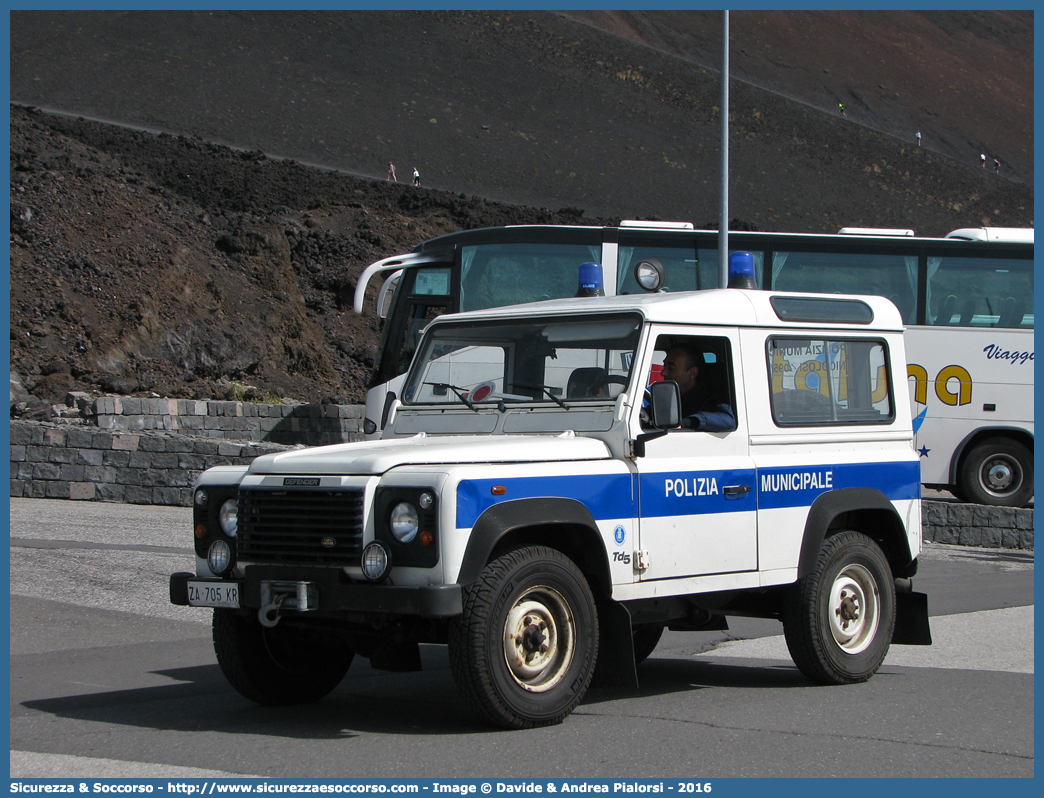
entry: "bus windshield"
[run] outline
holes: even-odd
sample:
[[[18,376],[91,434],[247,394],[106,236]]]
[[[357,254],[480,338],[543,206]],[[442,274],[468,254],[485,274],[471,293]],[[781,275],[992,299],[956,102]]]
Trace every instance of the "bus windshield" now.
[[[613,402],[628,384],[641,327],[639,317],[631,314],[583,318],[552,318],[457,324],[434,324],[426,335],[402,395],[405,405],[464,405],[472,409],[481,404],[552,404],[567,409],[575,403]]]

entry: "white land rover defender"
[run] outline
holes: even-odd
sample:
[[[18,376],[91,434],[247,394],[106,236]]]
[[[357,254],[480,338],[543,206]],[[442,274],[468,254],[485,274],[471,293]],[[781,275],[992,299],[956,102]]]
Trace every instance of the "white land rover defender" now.
[[[380,441],[333,445],[259,457],[248,467],[215,467],[202,474],[194,491],[195,573],[172,574],[169,591],[174,604],[214,607],[213,636],[219,665],[235,690],[264,705],[315,701],[336,688],[356,654],[370,658],[374,668],[403,671],[420,669],[419,643],[447,643],[455,681],[475,711],[498,726],[522,728],[561,723],[593,684],[637,686],[636,665],[650,655],[664,630],[721,630],[730,614],[779,619],[794,662],[809,679],[826,684],[861,683],[877,671],[892,643],[930,644],[926,595],[911,591],[921,545],[919,469],[907,397],[902,318],[884,298],[724,289],[685,293],[568,299],[442,316],[428,326]],[[697,370],[701,402],[718,414],[682,418],[695,405],[660,373],[679,348]]]

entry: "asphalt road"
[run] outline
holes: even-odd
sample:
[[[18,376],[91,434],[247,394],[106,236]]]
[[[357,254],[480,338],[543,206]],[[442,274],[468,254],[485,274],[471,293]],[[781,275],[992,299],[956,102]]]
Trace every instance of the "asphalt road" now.
[[[358,659],[334,694],[313,706],[285,709],[259,708],[234,693],[221,676],[211,647],[208,610],[170,606],[166,595],[169,572],[192,569],[189,509],[43,500],[11,499],[11,775],[15,777],[176,777],[232,775],[283,777],[753,777],[1029,777],[1034,775],[1033,690],[1033,553],[928,545],[915,585],[929,594],[935,644],[930,647],[893,647],[881,671],[864,686],[830,688],[811,686],[792,665],[776,622],[733,619],[731,633],[668,634],[640,672],[641,688],[636,694],[595,689],[561,726],[524,732],[491,731],[468,715],[453,684],[444,647],[423,647],[424,672],[409,674],[378,673]]]

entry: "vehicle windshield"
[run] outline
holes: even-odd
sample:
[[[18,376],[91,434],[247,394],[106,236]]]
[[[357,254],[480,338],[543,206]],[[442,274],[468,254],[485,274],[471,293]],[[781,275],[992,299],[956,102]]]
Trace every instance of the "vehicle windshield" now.
[[[434,324],[426,333],[402,397],[407,405],[464,405],[473,410],[516,403],[557,405],[567,409],[574,405],[613,401],[628,385],[641,328],[640,318],[633,314],[607,316],[593,316],[580,319],[566,317],[484,322]]]

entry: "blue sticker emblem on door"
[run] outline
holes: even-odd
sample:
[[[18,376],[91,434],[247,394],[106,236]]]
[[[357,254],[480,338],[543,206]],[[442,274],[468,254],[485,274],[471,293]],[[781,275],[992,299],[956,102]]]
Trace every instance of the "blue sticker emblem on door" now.
[[[624,543],[626,535],[625,530],[621,525],[617,525],[614,531],[614,537],[615,541],[618,545],[622,545]]]

